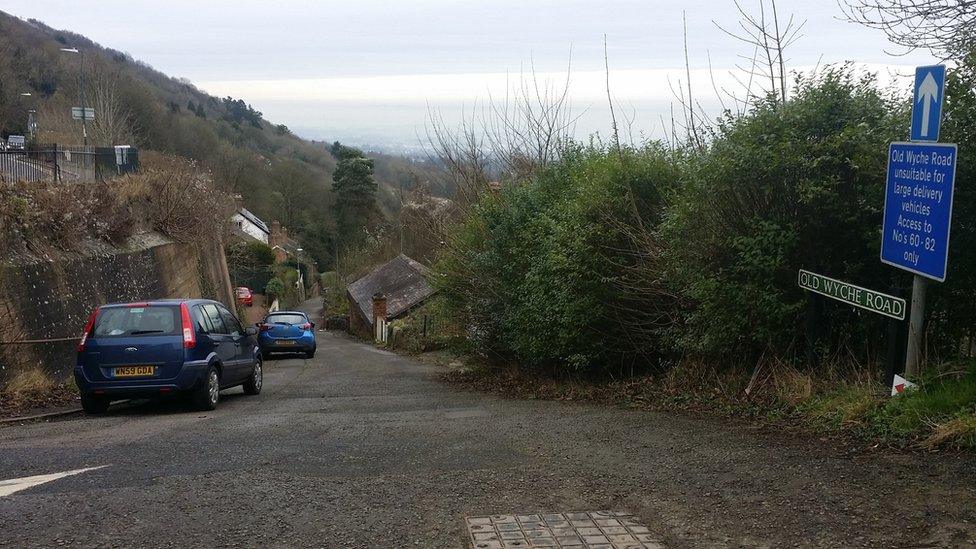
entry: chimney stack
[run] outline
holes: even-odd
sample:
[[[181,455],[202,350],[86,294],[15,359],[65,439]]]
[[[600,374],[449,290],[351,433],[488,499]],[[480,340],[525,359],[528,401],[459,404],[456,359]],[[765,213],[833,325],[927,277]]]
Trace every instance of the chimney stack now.
[[[279,246],[283,244],[283,239],[281,238],[281,234],[282,228],[280,222],[276,220],[272,220],[271,227],[269,239],[269,243],[271,247]]]
[[[373,295],[373,322],[375,326],[377,319],[386,320],[387,314],[387,299],[385,295],[381,293],[377,293]]]

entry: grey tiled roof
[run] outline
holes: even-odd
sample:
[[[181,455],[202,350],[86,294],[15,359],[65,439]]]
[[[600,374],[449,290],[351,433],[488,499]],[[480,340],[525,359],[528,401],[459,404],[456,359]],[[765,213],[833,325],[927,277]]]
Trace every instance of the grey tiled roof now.
[[[418,262],[402,254],[392,260],[376,268],[368,274],[349,285],[347,291],[368,323],[372,325],[373,296],[379,292],[387,297],[387,318],[391,320],[397,318],[423,302],[433,294],[434,290],[427,280],[429,270]]]

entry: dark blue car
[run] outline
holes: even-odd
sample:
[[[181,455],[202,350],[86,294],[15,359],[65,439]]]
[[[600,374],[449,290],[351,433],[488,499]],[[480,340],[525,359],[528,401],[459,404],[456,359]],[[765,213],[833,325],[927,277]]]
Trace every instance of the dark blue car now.
[[[212,300],[190,299],[104,305],[95,310],[87,321],[77,351],[77,363],[74,371],[84,410],[88,413],[103,413],[112,401],[127,398],[143,398],[178,393],[188,394],[196,407],[210,411],[216,407],[221,390],[243,384],[245,394],[256,395],[261,391],[263,380],[262,360],[256,341],[256,328],[244,328],[236,317],[221,304]]]
[[[273,352],[303,353],[307,358],[312,358],[316,350],[316,342],[314,334],[314,325],[305,313],[294,311],[279,311],[268,314],[262,322],[258,323],[259,333],[259,343],[262,354],[266,358]]]

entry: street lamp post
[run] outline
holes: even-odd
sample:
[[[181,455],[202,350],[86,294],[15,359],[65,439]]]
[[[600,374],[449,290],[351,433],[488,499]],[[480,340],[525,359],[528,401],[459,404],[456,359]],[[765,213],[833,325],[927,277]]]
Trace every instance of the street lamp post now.
[[[300,247],[296,249],[296,254],[298,266],[298,279],[300,299],[304,302],[305,298],[305,290],[303,282],[301,255],[304,249]]]
[[[27,126],[27,130],[28,138],[31,143],[34,143],[36,130],[36,110],[32,108],[28,108]],[[19,94],[22,97],[33,97],[32,93],[28,92],[23,92]]]
[[[83,126],[83,141],[85,152],[87,152],[88,137],[87,134],[87,123],[86,100],[85,90],[84,69],[84,53],[76,48],[59,48],[62,52],[78,54],[81,56],[81,63],[79,69],[80,92],[82,120]]]

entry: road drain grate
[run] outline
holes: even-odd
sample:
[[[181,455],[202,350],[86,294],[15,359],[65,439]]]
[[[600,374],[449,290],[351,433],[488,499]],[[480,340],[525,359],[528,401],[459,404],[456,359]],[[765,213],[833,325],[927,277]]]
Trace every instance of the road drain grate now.
[[[663,545],[631,513],[610,511],[554,513],[521,515],[494,515],[465,518],[471,546],[476,549],[570,548],[581,549],[663,549]]]

